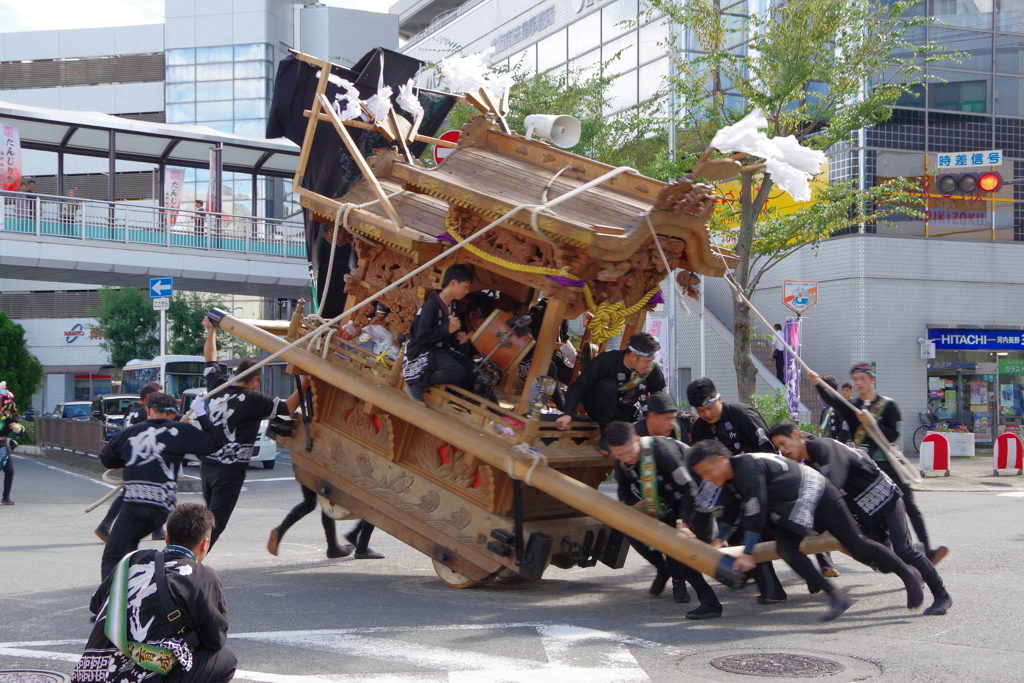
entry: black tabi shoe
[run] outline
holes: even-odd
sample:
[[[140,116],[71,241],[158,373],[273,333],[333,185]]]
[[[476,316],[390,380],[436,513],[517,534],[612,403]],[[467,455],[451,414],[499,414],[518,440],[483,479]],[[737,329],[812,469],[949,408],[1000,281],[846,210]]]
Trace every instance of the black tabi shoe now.
[[[952,605],[951,597],[948,594],[942,597],[936,597],[932,605],[927,608],[923,611],[923,614],[933,616],[938,616],[945,615]]]
[[[368,547],[364,552],[356,551],[354,555],[354,559],[383,559],[386,557],[384,555],[373,550]]]
[[[358,527],[344,536],[348,543],[354,547],[357,543],[358,537],[357,539]]]
[[[691,603],[691,598],[686,588],[685,584],[673,585],[673,598],[675,603]]]
[[[925,554],[927,558],[932,564],[932,565],[936,567],[949,552],[948,546],[939,546],[938,548],[927,550]]]
[[[722,609],[720,608],[716,609],[708,605],[702,604],[695,609],[688,612],[684,615],[686,619],[695,620],[704,620],[716,618],[720,618],[722,615]]]
[[[655,577],[649,589],[649,594],[654,597],[660,596],[663,592],[670,577],[670,574],[667,568],[659,568]]]
[[[152,532],[151,539],[155,541],[161,541],[166,540],[166,531],[162,528]]]
[[[919,571],[913,567],[908,567],[912,575],[910,583],[905,582],[907,594],[907,608],[911,610],[916,609],[922,605],[924,600],[923,583]]]
[[[0,502],[4,505],[12,506],[16,504],[8,497],[7,498],[3,498]]]
[[[326,553],[327,558],[332,559],[343,558],[349,556],[354,551],[354,546],[350,544],[346,544],[341,546],[335,545],[328,547]]]
[[[105,543],[107,540],[110,530],[101,527],[94,530],[95,535],[102,541]]]
[[[423,394],[423,389],[414,385],[406,385],[405,390],[406,392],[413,401],[423,406],[426,406]]]
[[[833,592],[827,594],[830,601],[830,607],[828,611],[820,617],[820,621],[832,621],[840,616],[852,606],[852,602],[845,592],[836,588]]]

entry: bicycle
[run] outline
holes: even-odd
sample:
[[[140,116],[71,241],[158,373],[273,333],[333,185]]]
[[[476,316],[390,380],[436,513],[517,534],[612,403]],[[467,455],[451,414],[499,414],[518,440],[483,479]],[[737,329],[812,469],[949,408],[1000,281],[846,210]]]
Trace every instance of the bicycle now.
[[[915,451],[919,453],[921,444],[926,434],[931,431],[935,431],[938,427],[938,418],[936,414],[930,411],[918,412],[918,417],[921,424],[914,433],[913,440]],[[958,423],[947,422],[946,427],[950,429],[958,428],[964,426]]]

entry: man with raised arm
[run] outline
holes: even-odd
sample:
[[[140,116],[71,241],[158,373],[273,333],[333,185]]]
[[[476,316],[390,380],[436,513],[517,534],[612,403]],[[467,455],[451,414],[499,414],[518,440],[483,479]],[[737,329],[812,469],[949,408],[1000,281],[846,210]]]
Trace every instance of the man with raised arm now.
[[[99,455],[100,461],[110,469],[123,468],[123,504],[107,539],[101,562],[101,578],[105,578],[125,554],[135,550],[142,539],[163,526],[165,520],[177,504],[177,472],[186,453],[205,456],[217,450],[223,442],[192,425],[173,421],[177,406],[175,398],[156,391],[147,397],[147,419],[120,431],[104,446]],[[203,417],[206,426],[213,427]]]
[[[257,391],[261,378],[261,372],[257,371],[234,382],[209,399],[209,405],[205,409],[216,433],[225,444],[215,452],[200,458],[200,472],[204,497],[217,522],[211,536],[211,547],[215,544],[227,525],[238,499],[258,436],[260,424],[263,419],[270,419],[288,427],[291,422],[290,417],[299,406],[299,392],[295,391],[285,400]],[[229,382],[217,360],[218,352],[215,334],[216,329],[208,317],[203,317],[203,325],[208,330],[203,352],[207,367],[203,370],[209,392]],[[256,364],[250,360],[244,360],[235,371],[240,376]],[[204,410],[203,401],[195,399],[190,407],[197,413]]]

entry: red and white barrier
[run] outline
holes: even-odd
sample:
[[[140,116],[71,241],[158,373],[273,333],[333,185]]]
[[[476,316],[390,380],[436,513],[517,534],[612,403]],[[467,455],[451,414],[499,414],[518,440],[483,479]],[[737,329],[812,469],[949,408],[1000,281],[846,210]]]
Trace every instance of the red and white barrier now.
[[[926,470],[945,470],[945,476],[950,476],[950,448],[948,439],[942,433],[929,433],[923,438],[920,450],[920,459],[919,468],[923,477]]]
[[[993,453],[993,474],[998,477],[1000,469],[1016,468],[1018,475],[1024,474],[1024,445],[1019,436],[1013,433],[1002,433],[997,437]]]

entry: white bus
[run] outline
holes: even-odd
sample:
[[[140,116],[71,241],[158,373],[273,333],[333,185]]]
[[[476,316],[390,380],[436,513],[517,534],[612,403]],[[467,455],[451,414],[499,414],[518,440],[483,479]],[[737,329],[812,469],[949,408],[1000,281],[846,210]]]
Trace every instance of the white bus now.
[[[121,381],[121,394],[138,394],[144,385],[149,382],[156,382],[162,384],[164,392],[180,400],[184,391],[191,388],[205,388],[205,381],[202,373],[205,367],[205,360],[202,356],[179,355],[156,356],[153,360],[131,360],[123,367]]]

